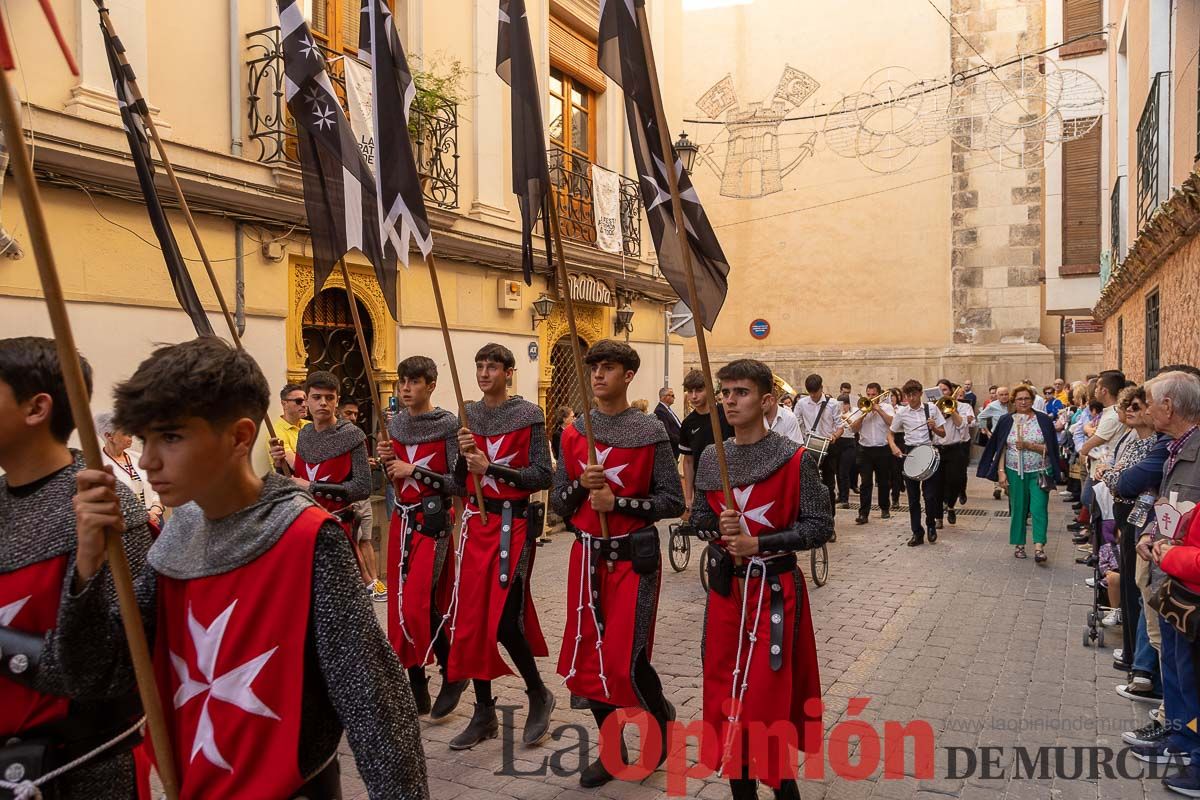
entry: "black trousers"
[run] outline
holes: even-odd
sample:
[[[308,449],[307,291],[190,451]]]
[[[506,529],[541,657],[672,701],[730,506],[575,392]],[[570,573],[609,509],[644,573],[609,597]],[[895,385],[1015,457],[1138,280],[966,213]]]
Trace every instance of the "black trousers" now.
[[[1119,549],[1120,601],[1123,623],[1123,660],[1132,665],[1136,642],[1137,621],[1141,612],[1140,605],[1140,591],[1136,583],[1135,574],[1137,565],[1136,546],[1137,530],[1126,521],[1134,506],[1119,502],[1113,502],[1113,512],[1118,534]]]
[[[886,444],[881,446],[857,448],[856,459],[860,477],[860,517],[867,518],[872,504],[872,494],[875,484],[879,487],[879,506],[882,511],[889,511],[891,506],[892,474],[897,461]]]
[[[892,465],[890,474],[891,478],[890,488],[892,493],[893,505],[898,505],[900,494],[904,486],[904,479],[902,470],[903,460],[899,458],[893,458],[891,464]],[[895,443],[900,450],[906,452],[905,442],[903,432],[894,434]]]
[[[837,494],[836,485],[836,480],[838,461],[838,453],[834,446],[830,446],[830,450],[822,460],[819,469],[822,482],[828,490],[831,504],[831,515],[836,517]]]
[[[856,439],[841,437],[833,443],[831,450],[836,454],[837,464],[836,478],[838,503],[848,503],[850,494],[854,485],[853,476],[856,470]]]
[[[938,484],[938,498],[935,515],[939,520],[943,518],[943,509],[953,509],[966,489],[968,464],[970,457],[970,443],[955,443],[957,444],[939,446],[941,460],[939,469],[935,478]]]
[[[911,530],[914,536],[920,540],[924,539],[926,529],[932,528],[936,521],[939,499],[938,478],[936,474],[929,479],[923,482],[910,479],[905,476],[904,481],[909,509]],[[925,528],[922,528],[922,498],[925,504]]]

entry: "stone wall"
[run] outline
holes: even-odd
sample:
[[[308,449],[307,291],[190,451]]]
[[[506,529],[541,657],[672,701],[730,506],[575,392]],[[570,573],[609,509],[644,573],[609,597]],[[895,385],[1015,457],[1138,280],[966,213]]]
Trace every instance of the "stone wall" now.
[[[997,165],[986,152],[969,151],[956,142],[952,149],[952,283],[953,343],[972,346],[1039,342],[1042,303],[1040,283],[1045,279],[1042,255],[1042,174],[1040,146],[1030,144],[1024,159],[1031,167]],[[981,66],[980,54],[992,64],[1014,53],[1040,50],[1045,20],[1043,0],[951,0],[951,20],[966,39],[949,30],[953,74]],[[1019,114],[1026,97],[1016,85],[1006,102],[1017,104],[1004,115]]]
[[[1107,363],[1118,364],[1118,320],[1123,321],[1123,349],[1121,366],[1131,379],[1139,380],[1145,377],[1145,311],[1146,297],[1157,289],[1160,296],[1160,364],[1184,363],[1200,365],[1200,295],[1196,288],[1200,281],[1200,235],[1192,235],[1188,241],[1173,252],[1157,269],[1143,278],[1139,286],[1105,320],[1105,358]]]

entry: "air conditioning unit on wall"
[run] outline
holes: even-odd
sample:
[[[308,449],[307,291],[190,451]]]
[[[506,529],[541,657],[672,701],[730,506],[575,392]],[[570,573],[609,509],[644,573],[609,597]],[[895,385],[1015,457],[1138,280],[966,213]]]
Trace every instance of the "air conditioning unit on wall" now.
[[[497,280],[497,308],[503,310],[519,310],[522,306],[522,290],[520,281],[504,279]]]

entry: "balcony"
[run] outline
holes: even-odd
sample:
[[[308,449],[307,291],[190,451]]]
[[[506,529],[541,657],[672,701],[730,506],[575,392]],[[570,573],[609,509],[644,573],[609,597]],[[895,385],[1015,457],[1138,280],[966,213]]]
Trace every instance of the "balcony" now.
[[[248,138],[258,151],[249,150],[249,155],[264,163],[297,164],[295,128],[287,111],[283,90],[284,71],[283,54],[279,27],[275,26],[247,33],[248,100],[250,129]],[[456,104],[426,94],[422,102],[414,103],[411,109],[409,126],[426,203],[452,209],[458,207],[458,125]],[[347,110],[343,55],[322,47],[330,77],[342,106]]]
[[[580,156],[568,153],[557,147],[552,147],[547,152],[553,198],[556,202],[563,238],[596,246],[597,236],[593,208],[593,187],[590,161]],[[641,256],[641,197],[637,182],[619,175],[620,219],[624,256],[634,258]]]
[[[1166,174],[1167,159],[1169,152],[1169,119],[1160,113],[1164,103],[1164,94],[1170,90],[1169,72],[1160,72],[1155,75],[1137,127],[1137,219],[1139,232],[1163,199],[1169,178]]]

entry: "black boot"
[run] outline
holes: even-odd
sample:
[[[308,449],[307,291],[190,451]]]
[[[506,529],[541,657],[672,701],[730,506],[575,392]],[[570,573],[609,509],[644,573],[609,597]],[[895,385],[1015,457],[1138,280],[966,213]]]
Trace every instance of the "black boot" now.
[[[597,759],[581,772],[579,783],[582,788],[594,788],[604,785],[613,780],[613,776],[604,765],[598,754]],[[622,738],[620,749],[622,763],[629,764],[628,750]]]
[[[408,670],[408,676],[418,715],[429,714],[431,709],[431,700],[428,688],[428,678],[423,668],[416,667]]]
[[[469,682],[465,680],[454,682],[446,681],[443,672],[443,681],[436,699],[433,704],[430,716],[433,720],[443,719],[453,712],[457,706],[461,697]]]
[[[758,796],[757,787],[757,781],[750,779],[730,779],[730,785],[731,793],[733,800],[757,800]]]
[[[668,729],[669,723],[675,721],[677,717],[676,709],[670,701],[663,697],[662,702],[663,706],[659,714],[654,716],[658,723],[662,748],[659,761],[657,766],[661,766],[667,758],[668,754]]]
[[[801,800],[801,796],[799,791],[797,782],[794,780],[785,780],[782,781],[779,789],[774,790],[774,794],[775,800]]]
[[[489,703],[475,703],[473,716],[464,731],[452,739],[449,744],[451,750],[462,750],[469,749],[480,743],[498,737],[499,725],[496,712],[494,697]]]
[[[522,739],[524,745],[533,746],[544,740],[548,733],[551,712],[555,707],[556,701],[552,692],[543,684],[540,688],[526,692],[529,699],[529,707]]]

